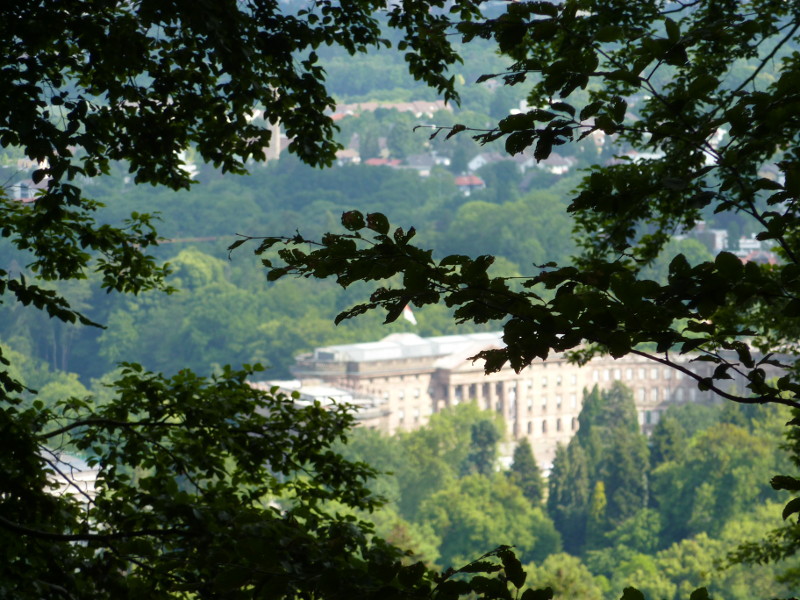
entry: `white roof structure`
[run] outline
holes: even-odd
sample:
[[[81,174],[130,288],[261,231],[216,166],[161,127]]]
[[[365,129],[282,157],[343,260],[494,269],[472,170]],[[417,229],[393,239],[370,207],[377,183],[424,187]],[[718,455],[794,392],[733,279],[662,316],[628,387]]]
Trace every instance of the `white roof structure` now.
[[[92,467],[85,461],[79,457],[60,451],[45,449],[42,453],[42,457],[47,463],[48,478],[54,483],[50,491],[53,495],[60,496],[66,494],[76,497],[85,504],[93,500],[97,493],[96,488],[96,481],[100,470],[99,467]]]
[[[330,346],[314,349],[313,360],[318,361],[343,362],[347,361],[360,362],[413,358],[447,356],[471,350],[478,346],[503,345],[501,332],[479,333],[423,338],[413,333],[398,333],[392,334],[377,342]]]

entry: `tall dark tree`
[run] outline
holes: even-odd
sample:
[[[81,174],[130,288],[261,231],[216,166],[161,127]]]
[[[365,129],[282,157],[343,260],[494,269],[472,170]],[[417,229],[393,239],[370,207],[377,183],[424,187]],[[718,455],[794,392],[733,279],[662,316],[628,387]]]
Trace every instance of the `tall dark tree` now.
[[[651,469],[655,469],[661,464],[665,462],[679,460],[686,448],[688,438],[679,421],[669,414],[665,414],[660,420],[655,427],[649,439]]]
[[[577,555],[585,545],[587,520],[591,489],[591,482],[588,470],[586,455],[579,444],[571,443],[568,447],[558,446],[548,482],[547,511],[561,534],[565,550]]]
[[[596,386],[589,392],[584,394],[584,401],[579,418],[579,437],[584,437],[596,428],[623,428],[633,432],[639,432],[638,418],[632,390],[620,381],[615,381],[609,389],[601,391]]]
[[[509,480],[521,489],[525,497],[535,506],[539,506],[543,501],[545,494],[545,483],[527,438],[523,438],[514,449],[512,465],[508,474]]]
[[[594,484],[591,495],[587,515],[586,536],[585,545],[587,550],[599,549],[605,545],[605,534],[609,531],[610,527],[609,520],[607,514],[607,498],[605,492],[605,485],[602,480],[598,480]]]
[[[606,514],[612,529],[647,507],[649,491],[649,455],[645,436],[638,432],[632,432],[625,426],[608,429],[610,440],[598,467],[598,473],[592,475],[604,481],[607,504]]]
[[[498,443],[501,439],[501,435],[497,425],[494,421],[483,419],[471,425],[471,434],[470,449],[461,469],[463,475],[477,473],[488,476],[494,471],[498,450]]]
[[[426,569],[402,567],[398,550],[370,536],[367,525],[325,509],[332,502],[368,511],[377,505],[363,481],[373,472],[366,465],[348,462],[329,449],[333,440],[344,438],[353,420],[340,409],[296,408],[292,399],[255,391],[245,381],[252,371],[221,368],[218,376],[208,380],[184,370],[170,378],[126,363],[102,398],[64,397],[47,406],[11,374],[5,351],[0,355],[0,595],[11,598],[254,597],[267,590],[272,597],[364,597],[385,586],[431,591]],[[5,244],[22,258],[0,265],[0,292],[3,302],[40,310],[67,324],[97,325],[49,286],[52,281],[82,280],[94,272],[105,291],[133,292],[164,288],[167,269],[148,253],[160,241],[150,214],[137,211],[122,219],[85,194],[91,178],[123,165],[132,181],[185,190],[194,182],[181,153],[189,150],[223,172],[243,173],[249,160],[264,160],[278,123],[291,139],[288,150],[312,165],[331,164],[337,149],[329,109],[334,105],[316,49],[337,44],[351,54],[386,45],[385,26],[399,31],[410,72],[455,100],[447,68],[458,58],[450,46],[443,0],[393,8],[372,0],[311,3],[302,9],[269,0],[202,2],[65,0],[57,2],[5,2],[0,5],[0,147],[25,157],[33,166],[27,174],[40,189],[34,201],[22,202],[0,188],[0,227]],[[80,452],[99,473],[95,495],[73,479],[77,460],[71,453]],[[479,9],[468,0],[459,4],[459,19],[479,18]],[[68,337],[64,337],[56,364],[65,366]]]
[[[585,394],[583,407],[579,416],[580,428],[573,441],[581,445],[586,452],[591,482],[603,481],[607,504],[606,515],[609,528],[614,528],[646,506],[648,495],[649,460],[646,438],[640,431],[636,408],[631,389],[619,382],[615,382],[609,390],[600,390],[595,386],[591,392]]]

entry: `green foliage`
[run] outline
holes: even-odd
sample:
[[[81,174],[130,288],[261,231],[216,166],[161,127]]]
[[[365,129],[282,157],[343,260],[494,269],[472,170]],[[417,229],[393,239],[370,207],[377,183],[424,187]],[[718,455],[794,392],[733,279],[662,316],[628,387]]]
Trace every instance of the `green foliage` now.
[[[493,472],[497,456],[497,445],[501,438],[501,434],[494,422],[482,420],[472,425],[470,433],[470,450],[461,467],[462,473],[476,473],[487,476]]]
[[[344,409],[296,408],[291,398],[258,393],[244,381],[252,372],[226,370],[218,377],[208,381],[185,371],[171,378],[144,372],[136,365],[125,366],[114,384],[113,401],[92,406],[91,400],[80,396],[63,398],[50,413],[51,425],[33,408],[22,412],[9,407],[2,412],[6,456],[21,450],[26,440],[33,439],[39,450],[31,454],[30,473],[19,473],[20,460],[2,462],[7,493],[2,498],[3,571],[0,580],[7,595],[18,597],[52,597],[67,588],[80,597],[113,597],[124,590],[148,597],[169,597],[178,589],[202,595],[216,593],[238,594],[253,587],[270,586],[287,595],[323,592],[327,585],[342,586],[369,562],[381,554],[385,560],[398,555],[392,548],[368,543],[366,524],[325,510],[331,499],[355,508],[370,509],[377,504],[362,483],[374,472],[363,464],[352,464],[328,451],[331,442],[345,435],[353,420]],[[46,473],[70,473],[71,465],[63,453],[65,448],[84,454],[99,471],[96,496],[71,483],[65,496],[47,495]],[[312,575],[333,558],[341,581],[318,581]],[[19,422],[30,425],[24,432],[17,429]],[[293,556],[289,562],[279,561],[277,556]]]
[[[546,487],[538,465],[535,460],[528,438],[524,438],[515,445],[512,464],[508,474],[509,480],[515,485],[520,488],[524,495],[533,506],[540,506],[544,498]]]
[[[647,505],[649,468],[647,441],[639,431],[637,415],[631,391],[618,381],[608,390],[600,391],[596,386],[585,394],[579,420],[580,428],[565,452],[557,453],[550,477],[550,492],[555,494],[552,504],[548,497],[548,509],[566,540],[571,540],[573,552],[600,547],[605,533],[615,528],[644,509]]]
[[[497,452],[496,446],[503,428],[492,414],[480,410],[476,405],[469,403],[460,405],[433,415],[426,427],[399,436],[399,444],[402,451],[403,460],[394,468],[400,490],[399,507],[401,514],[412,520],[418,520],[420,506],[425,499],[448,486],[461,475],[470,472],[469,466],[476,465],[474,458],[479,457],[493,457],[479,463],[485,466],[491,465]],[[484,432],[489,436],[480,445],[473,446],[473,429]],[[363,459],[370,460],[369,456],[364,454]]]
[[[662,528],[660,514],[652,509],[646,509],[638,512],[632,517],[628,519],[607,534],[608,546],[617,549],[624,548],[644,554],[654,554],[659,546],[659,535]]]
[[[785,358],[797,349],[799,276],[796,210],[800,156],[790,142],[798,136],[795,93],[800,59],[792,50],[799,27],[792,3],[758,0],[751,4],[704,2],[684,5],[612,2],[510,3],[498,18],[485,18],[471,1],[447,5],[437,0],[387,8],[387,26],[402,33],[397,46],[412,74],[454,99],[456,77],[446,71],[458,58],[448,40],[452,27],[466,40],[493,39],[513,64],[496,77],[511,85],[531,80],[527,112],[504,117],[476,134],[481,143],[503,140],[510,154],[530,148],[539,161],[556,147],[591,136],[609,136],[646,157],[593,168],[570,201],[583,254],[570,266],[542,265],[515,205],[506,215],[517,265],[537,264],[534,274],[522,280],[488,272],[494,257],[442,256],[413,245],[415,229],[395,229],[378,211],[344,213],[344,233],[325,234],[310,250],[303,235],[262,239],[257,251],[272,282],[286,275],[335,279],[342,287],[377,283],[367,302],[339,310],[338,321],[381,307],[391,324],[409,302],[421,307],[443,301],[461,324],[503,321],[506,346],[481,353],[489,372],[508,364],[518,371],[553,352],[638,354],[680,370],[704,389],[740,403],[798,405],[797,359]],[[398,551],[367,535],[368,526],[326,510],[328,500],[363,509],[375,505],[361,479],[370,471],[328,452],[331,439],[342,435],[347,419],[332,422],[318,407],[301,417],[277,406],[256,413],[257,395],[243,384],[244,374],[223,369],[213,384],[185,372],[168,379],[129,365],[116,380],[117,399],[92,406],[81,397],[64,400],[70,423],[52,425],[53,410],[23,403],[24,387],[5,371],[1,375],[0,437],[6,445],[2,470],[3,595],[22,597],[218,596],[359,597],[550,598],[553,590],[522,590],[525,579],[519,560],[504,546],[460,570],[479,574],[465,581],[402,563]],[[3,200],[3,231],[38,281],[3,268],[0,293],[70,325],[93,321],[41,281],[80,279],[96,268],[103,289],[132,292],[164,287],[167,270],[146,253],[159,242],[148,212],[113,221],[94,217],[103,206],[84,197],[82,182],[124,160],[135,181],[186,189],[191,182],[178,153],[190,149],[225,171],[241,172],[249,158],[263,159],[270,132],[264,120],[248,120],[256,106],[291,135],[290,150],[311,164],[329,164],[337,147],[325,108],[333,104],[316,50],[339,44],[351,55],[385,43],[374,11],[386,9],[380,2],[320,3],[297,10],[259,0],[239,4],[69,1],[54,6],[31,3],[2,9],[3,108],[0,112],[0,147],[19,147],[39,165],[31,177],[47,186],[34,204]],[[703,532],[664,551],[659,563],[681,597],[706,581],[718,544],[705,538],[760,494],[757,476],[773,463],[751,431],[728,424],[695,438],[685,454],[658,466],[656,492],[673,535]],[[646,274],[672,233],[689,229],[708,213],[735,213],[749,216],[760,239],[775,245],[783,262],[773,265],[744,264],[730,252],[692,262],[678,253],[661,272]],[[45,442],[63,434],[102,469],[101,491],[85,518],[78,503],[50,495],[44,463],[56,461]],[[572,544],[581,544],[592,483],[580,444],[561,452],[557,484],[550,484],[554,515],[579,515]],[[630,477],[647,461],[632,432],[618,446],[632,459],[616,473],[606,462],[608,480],[635,494],[617,500],[607,484],[607,510],[624,520],[641,495]],[[197,321],[211,324],[192,341],[198,346],[236,343],[210,330],[230,288],[212,286]],[[534,510],[505,478],[475,474],[460,480],[486,499],[495,493]],[[460,495],[434,512],[438,520],[452,507],[479,531],[488,530]],[[335,194],[299,205],[324,221],[341,209]],[[58,326],[52,364],[66,366],[74,330]],[[458,484],[440,455],[425,463],[440,468],[440,500]],[[675,358],[697,352],[714,370],[699,374]],[[746,389],[729,390],[731,373],[740,373]],[[408,140],[397,130],[394,151],[406,152]],[[122,323],[120,339],[137,334],[131,321]],[[650,573],[649,565],[633,557],[637,572]],[[281,511],[267,502],[293,499]],[[780,378],[768,380],[767,367],[780,370]],[[798,504],[792,500],[785,511],[793,518]],[[764,71],[774,62],[781,66],[772,76]],[[623,587],[626,600],[642,594]],[[469,130],[455,122],[448,133]]]
[[[651,468],[654,469],[663,463],[670,461],[676,461],[680,459],[684,453],[687,441],[685,431],[675,417],[667,413],[659,421],[650,437],[650,460]]]
[[[664,533],[668,541],[674,541],[702,532],[716,535],[728,521],[741,513],[744,508],[766,493],[764,473],[769,471],[771,459],[770,450],[759,439],[737,426],[722,424],[692,439],[684,455],[677,460],[664,463],[653,472],[653,495],[665,520]]]
[[[465,39],[494,39],[512,64],[497,77],[512,85],[529,81],[528,112],[510,115],[486,131],[480,123],[473,135],[483,143],[502,140],[512,155],[531,147],[537,160],[549,156],[554,147],[578,142],[591,136],[615,142],[635,157],[593,167],[569,202],[583,253],[571,266],[546,265],[523,281],[486,276],[491,257],[468,259],[459,253],[436,260],[431,252],[415,246],[405,228],[374,231],[363,225],[327,236],[309,252],[304,238],[268,239],[266,245],[286,244],[281,262],[266,264],[273,278],[289,274],[335,278],[345,286],[359,279],[376,283],[369,301],[341,314],[343,319],[381,306],[391,323],[399,314],[397,307],[410,301],[420,306],[441,301],[452,307],[459,322],[504,321],[506,347],[482,354],[491,373],[508,364],[517,371],[552,352],[579,350],[584,358],[601,351],[617,357],[632,353],[658,360],[695,379],[701,388],[738,402],[796,404],[793,360],[769,353],[794,348],[797,269],[795,187],[798,158],[786,144],[799,127],[792,119],[792,87],[800,62],[791,50],[797,43],[793,10],[783,2],[759,0],[752,11],[740,15],[733,4],[725,17],[714,4],[684,6],[603,4],[577,1],[509,6],[501,18],[461,23],[456,27]],[[776,246],[784,262],[774,265],[744,264],[729,251],[710,258],[691,243],[659,273],[642,271],[656,259],[673,234],[691,230],[704,215],[745,214],[761,240]],[[707,375],[686,367],[678,357],[699,351],[712,368]],[[732,392],[726,381],[738,370],[746,385]],[[775,367],[783,376],[769,382],[765,369]],[[763,76],[774,60],[781,66],[773,77]],[[468,132],[466,125],[455,123],[447,133]],[[401,287],[380,283],[403,276]],[[515,215],[514,223],[527,218],[528,212]],[[750,342],[764,353],[753,355]],[[727,33],[709,37],[708,31]]]
[[[573,554],[578,554],[585,542],[587,513],[591,494],[588,464],[583,448],[578,444],[571,444],[567,447],[558,446],[548,481],[547,511],[563,538],[565,550]]]
[[[639,433],[633,433],[623,428],[611,429],[612,442],[604,454],[603,459],[599,466],[600,475],[605,483],[608,502],[606,512],[609,524],[613,527],[634,516],[648,505],[649,456],[646,439]]]
[[[133,292],[162,287],[166,271],[147,252],[159,243],[151,214],[139,211],[112,223],[94,217],[103,205],[86,197],[82,185],[89,178],[110,172],[116,161],[123,161],[134,182],[186,189],[193,181],[180,155],[187,150],[226,172],[243,173],[248,159],[264,160],[273,125],[279,122],[290,138],[289,150],[311,165],[331,164],[338,146],[333,140],[334,122],[323,110],[333,104],[315,49],[336,45],[351,55],[388,44],[373,13],[384,5],[366,0],[343,10],[328,3],[296,12],[284,6],[259,0],[237,6],[130,4],[115,2],[69,0],[53,9],[36,5],[3,8],[1,18],[7,30],[0,45],[7,94],[0,111],[0,148],[22,148],[26,157],[38,165],[30,177],[45,187],[36,202],[25,204],[3,197],[3,236],[27,256],[30,269],[45,281],[84,278],[89,270],[98,270],[104,289]],[[388,27],[404,33],[400,45],[411,73],[452,100],[457,98],[452,82],[444,72],[458,58],[446,38],[447,18],[433,12],[388,10]],[[4,269],[0,273],[0,291],[26,305],[31,304],[66,322],[90,322],[59,296]],[[468,20],[479,15],[477,7],[462,1],[458,17]],[[251,119],[257,110],[268,119]]]
[[[549,556],[538,565],[529,565],[530,581],[534,581],[539,585],[552,588],[555,600],[564,599],[579,598],[587,600],[602,600],[604,588],[603,582],[594,576],[576,557],[563,553],[557,553]]]
[[[587,512],[586,527],[586,547],[589,549],[600,547],[603,541],[603,535],[608,527],[607,504],[607,500],[605,490],[605,485],[602,480],[598,480],[595,484],[591,496]]]
[[[464,562],[464,556],[472,556],[480,552],[480,548],[490,546],[500,539],[514,540],[523,560],[539,560],[560,549],[560,539],[551,522],[540,509],[532,507],[522,495],[521,491],[500,475],[488,476],[473,474],[452,482],[449,486],[431,495],[420,507],[420,515],[423,522],[428,522],[442,538],[441,552],[443,564],[450,565]]]

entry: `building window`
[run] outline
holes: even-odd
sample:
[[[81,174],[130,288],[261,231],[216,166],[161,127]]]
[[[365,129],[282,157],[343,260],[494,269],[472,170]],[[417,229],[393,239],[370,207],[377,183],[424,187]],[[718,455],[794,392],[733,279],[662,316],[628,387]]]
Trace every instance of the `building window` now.
[[[676,391],[676,398],[678,402],[682,402],[684,399],[684,392],[683,388],[678,388]]]
[[[671,379],[672,373],[672,369],[668,368],[664,369],[664,378],[667,379]]]
[[[646,377],[644,368],[639,368],[638,371],[638,378],[641,379],[645,379]]]
[[[570,377],[570,384],[572,385],[576,385],[577,383],[577,376],[574,374],[573,373]]]
[[[576,431],[578,426],[578,419],[574,417],[572,417],[571,422],[571,427],[572,431]]]
[[[559,374],[556,378],[556,385],[560,386],[562,383],[562,376],[560,375]]]
[[[528,434],[532,434],[533,430],[533,423],[532,421],[528,421],[527,424],[527,432]]]
[[[527,408],[529,412],[532,411],[533,407],[533,398],[529,396],[527,400]]]
[[[557,395],[556,398],[556,402],[557,408],[559,408],[560,410],[562,403],[562,397],[561,395]]]
[[[651,424],[652,416],[652,412],[648,410],[648,411],[645,412],[645,423],[646,425],[650,425]]]
[[[547,406],[547,398],[546,396],[542,396],[541,401],[541,405],[544,410]]]
[[[627,380],[632,380],[633,378],[633,369],[631,368],[627,368],[626,370],[626,374],[625,376]]]
[[[559,418],[557,419],[556,420],[556,431],[560,432],[561,430],[561,419]]]
[[[547,423],[546,419],[542,421],[542,433],[545,434],[547,433]]]
[[[593,372],[593,381],[595,382],[599,382],[599,371],[595,369]]]
[[[604,381],[610,381],[611,377],[611,371],[610,369],[606,369],[605,371],[604,369]]]
[[[650,373],[651,379],[655,380],[658,379],[658,375],[659,375],[657,367],[653,367],[652,369],[651,367]]]
[[[577,395],[572,393],[569,397],[570,403],[570,408],[577,408]]]
[[[617,368],[613,370],[613,377],[615,381],[620,380],[621,378],[621,369]]]
[[[642,403],[646,402],[646,391],[643,387],[638,390],[639,394],[639,402]]]
[[[546,387],[547,385],[547,378],[548,377],[544,376],[542,378],[542,387]]]
[[[652,388],[651,391],[651,402],[654,403],[658,402],[659,393],[658,392],[658,388]]]

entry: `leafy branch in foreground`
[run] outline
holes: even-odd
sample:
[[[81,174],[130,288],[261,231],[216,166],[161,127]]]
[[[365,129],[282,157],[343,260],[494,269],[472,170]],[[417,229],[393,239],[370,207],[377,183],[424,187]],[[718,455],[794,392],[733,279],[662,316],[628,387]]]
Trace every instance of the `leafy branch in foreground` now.
[[[337,322],[379,307],[386,311],[386,323],[397,320],[406,304],[424,305],[442,302],[453,309],[456,321],[481,323],[503,319],[505,348],[485,350],[475,357],[484,359],[487,373],[496,372],[507,363],[518,372],[537,358],[546,359],[550,352],[574,352],[585,360],[598,350],[619,357],[632,352],[680,370],[698,381],[698,386],[735,401],[745,403],[778,403],[800,408],[793,396],[800,388],[788,375],[770,383],[766,373],[793,368],[788,362],[772,355],[754,356],[746,340],[760,332],[752,325],[725,322],[718,324],[711,317],[727,310],[730,305],[749,305],[787,297],[786,286],[775,280],[775,269],[753,263],[743,265],[736,256],[723,251],[713,261],[691,267],[681,254],[671,261],[667,283],[639,279],[622,261],[587,260],[581,268],[543,265],[538,275],[523,279],[491,276],[487,273],[494,257],[453,255],[434,260],[432,252],[412,245],[414,230],[395,229],[390,235],[390,225],[384,215],[350,211],[343,214],[342,223],[348,234],[327,233],[320,241],[311,242],[300,236],[263,238],[255,251],[261,256],[278,245],[276,265],[272,256],[262,259],[272,280],[289,275],[320,278],[333,277],[344,288],[357,281],[374,281],[380,283],[368,300],[337,315]],[[702,375],[677,359],[685,354],[715,366]],[[728,391],[723,384],[737,374],[745,380],[747,390]],[[387,280],[400,280],[400,286],[388,287]],[[242,237],[232,248],[248,240]]]
[[[348,462],[329,449],[333,441],[344,439],[353,421],[346,407],[296,406],[293,398],[256,391],[245,382],[252,370],[227,370],[210,381],[184,371],[169,379],[126,364],[114,385],[115,399],[94,408],[83,399],[68,399],[45,419],[38,410],[9,408],[0,413],[4,453],[21,452],[34,443],[27,475],[13,470],[14,463],[3,462],[4,490],[0,523],[0,589],[13,597],[55,597],[57,588],[69,589],[69,597],[114,597],[123,590],[150,598],[173,597],[176,592],[207,595],[232,594],[268,587],[273,597],[312,595],[326,585],[349,590],[366,583],[369,552],[386,561],[400,560],[400,551],[371,539],[369,525],[328,508],[333,501],[352,509],[373,510],[379,503],[364,485],[374,471],[363,464]],[[88,491],[75,484],[67,451],[88,454],[88,464],[98,470],[96,489]],[[67,481],[67,494],[58,497],[45,491]],[[52,429],[52,418],[61,426]]]

